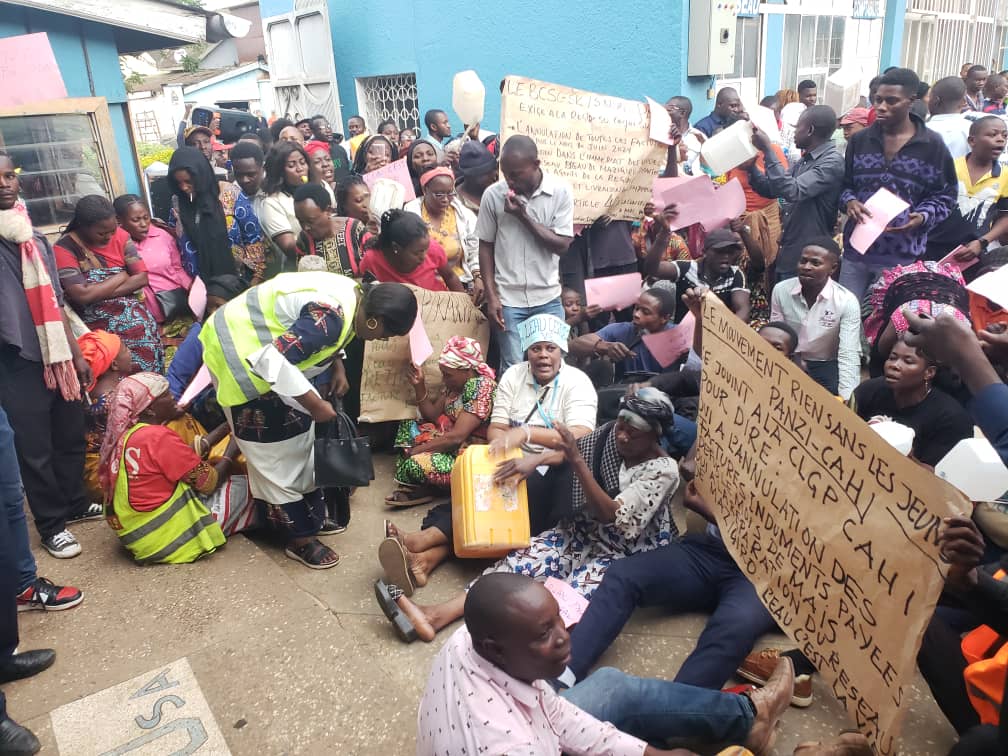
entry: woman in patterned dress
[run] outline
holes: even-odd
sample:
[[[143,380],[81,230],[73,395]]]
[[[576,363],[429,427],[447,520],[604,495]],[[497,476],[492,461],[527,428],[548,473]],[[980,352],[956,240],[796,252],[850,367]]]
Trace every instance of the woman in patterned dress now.
[[[671,501],[679,482],[677,463],[661,448],[660,439],[674,419],[673,405],[666,395],[656,389],[646,388],[623,399],[617,420],[576,441],[565,427],[557,425],[561,438],[560,448],[574,473],[572,492],[574,516],[532,538],[529,547],[511,552],[485,572],[514,572],[542,580],[552,577],[567,583],[589,600],[611,564],[616,559],[665,546],[680,536],[672,516]],[[439,605],[421,606],[411,603],[398,586],[379,582],[375,590],[383,609],[406,642],[418,638],[430,642],[438,631],[463,615],[465,592]],[[411,629],[401,633],[404,618]]]

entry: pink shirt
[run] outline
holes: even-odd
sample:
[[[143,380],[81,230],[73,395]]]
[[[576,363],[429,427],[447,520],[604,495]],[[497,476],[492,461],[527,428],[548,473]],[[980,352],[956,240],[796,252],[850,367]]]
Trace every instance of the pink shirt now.
[[[145,301],[159,323],[163,321],[163,315],[155,296],[155,292],[183,288],[187,290],[191,287],[193,279],[182,266],[180,253],[173,235],[152,224],[145,239],[136,246],[148,272],[148,285],[144,290]]]
[[[445,251],[439,243],[431,239],[425,258],[416,269],[405,275],[395,270],[389,263],[382,252],[375,248],[369,248],[365,253],[359,266],[360,274],[371,273],[379,282],[386,283],[395,282],[409,284],[432,291],[447,291],[447,286],[437,271],[448,264]]]
[[[512,677],[476,653],[467,629],[463,626],[454,633],[435,657],[418,714],[417,755],[480,753],[537,756],[566,754],[592,756],[640,756],[647,746],[644,742],[620,731],[607,722],[601,722],[556,694],[550,686],[539,680],[530,685]]]

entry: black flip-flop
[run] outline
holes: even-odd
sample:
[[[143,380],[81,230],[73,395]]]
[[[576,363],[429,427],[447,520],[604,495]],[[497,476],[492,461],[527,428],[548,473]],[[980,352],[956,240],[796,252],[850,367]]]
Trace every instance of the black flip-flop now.
[[[399,608],[395,599],[399,596],[395,596],[392,589],[399,590],[398,586],[390,585],[379,579],[374,584],[375,596],[382,610],[393,626],[400,639],[407,643],[411,643],[419,638],[414,625]]]

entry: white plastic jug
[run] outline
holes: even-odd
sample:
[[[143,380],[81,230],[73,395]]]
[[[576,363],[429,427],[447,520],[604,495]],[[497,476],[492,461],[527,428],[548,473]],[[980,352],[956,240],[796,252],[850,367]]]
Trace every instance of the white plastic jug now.
[[[375,180],[371,188],[370,208],[379,218],[387,209],[401,208],[405,200],[405,189],[400,183],[388,178],[380,178]]]
[[[935,474],[960,490],[972,501],[995,501],[1008,491],[1008,471],[997,452],[987,440],[982,438],[968,438],[960,441],[935,467]]]
[[[484,113],[485,95],[485,87],[474,70],[466,70],[455,74],[453,81],[453,90],[452,105],[455,112],[465,125],[469,126],[482,121]]]
[[[751,124],[747,121],[741,119],[705,141],[701,149],[702,158],[715,174],[722,174],[757,156],[758,151],[751,143],[753,132]]]
[[[915,435],[915,431],[906,425],[889,420],[871,423],[868,425],[887,442],[903,455],[907,455],[911,452]]]

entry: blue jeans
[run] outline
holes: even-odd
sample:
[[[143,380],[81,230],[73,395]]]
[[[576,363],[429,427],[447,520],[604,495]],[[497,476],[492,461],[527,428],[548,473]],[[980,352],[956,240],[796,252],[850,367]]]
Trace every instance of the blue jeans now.
[[[14,445],[14,433],[10,425],[5,410],[0,406],[0,501],[3,508],[0,514],[7,522],[9,530],[12,565],[16,572],[17,593],[21,593],[36,580],[37,567],[30,548],[24,508],[25,495]]]
[[[747,740],[755,716],[753,704],[743,696],[658,679],[633,677],[611,667],[601,667],[583,681],[562,692],[561,696],[601,721],[607,721],[622,731],[649,742],[662,743],[669,740],[679,742],[696,741],[712,745],[742,744]]]
[[[839,284],[853,293],[858,299],[859,303],[863,301],[865,295],[871,286],[879,277],[884,270],[895,267],[891,264],[877,264],[849,257],[845,255],[841,263],[839,278]]]
[[[688,534],[681,542],[614,561],[592,598],[588,608],[571,633],[572,657],[569,666],[579,680],[583,678],[616,637],[637,606],[663,605],[672,613],[701,611],[711,614],[694,650],[684,662],[675,678],[676,682],[719,690],[749,652],[760,636],[776,628],[776,624],[760,601],[754,588],[738,568],[720,540],[711,534]]]
[[[502,306],[505,326],[504,332],[499,334],[500,340],[501,365],[499,375],[503,374],[510,366],[524,361],[524,355],[520,345],[520,340],[517,330],[518,325],[534,315],[541,314],[551,314],[563,320],[565,316],[560,296],[544,304],[532,307],[520,307]]]

